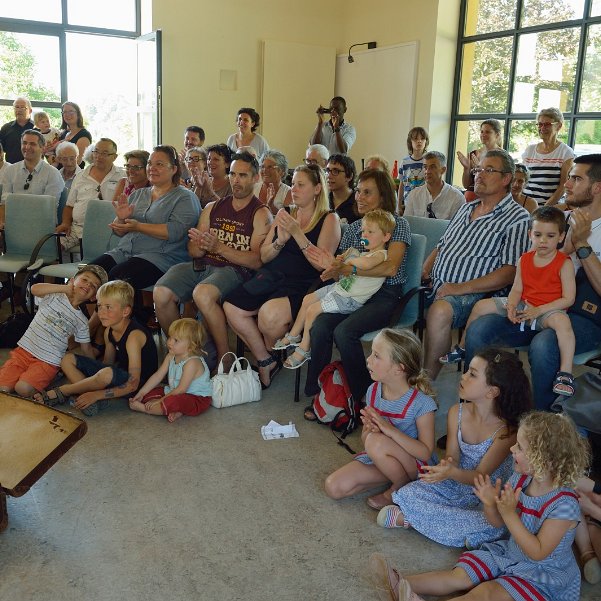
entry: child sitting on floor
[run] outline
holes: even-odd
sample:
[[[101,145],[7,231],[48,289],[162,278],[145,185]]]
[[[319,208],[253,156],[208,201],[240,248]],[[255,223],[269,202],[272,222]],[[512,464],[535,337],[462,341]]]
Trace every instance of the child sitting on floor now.
[[[485,544],[478,550],[463,553],[452,570],[428,572],[402,578],[381,554],[374,554],[370,559],[372,577],[379,592],[393,600],[422,601],[421,595],[444,596],[448,598],[578,601],[580,594],[580,574],[572,548],[577,526],[582,518],[574,485],[587,467],[589,456],[588,442],[579,435],[570,419],[564,415],[533,411],[521,419],[516,442],[512,447],[515,473],[503,488],[500,481],[478,474],[474,481],[476,493],[484,505],[487,518],[492,525],[506,527],[510,534],[509,539]]]
[[[422,348],[420,340],[409,330],[382,329],[374,339],[371,353],[367,359],[367,366],[374,382],[366,393],[367,407],[361,410],[363,428],[361,437],[366,451],[358,454],[352,461],[328,476],[325,482],[326,493],[333,499],[341,499],[385,484],[390,486],[386,491],[368,498],[366,503],[373,509],[379,509],[392,503],[392,493],[408,482],[415,480],[425,464],[434,464],[434,413],[437,407],[433,397],[434,393],[428,377],[423,369]]]
[[[203,345],[206,339],[206,333],[203,324],[192,318],[183,318],[173,322],[169,328],[169,337],[167,343],[169,351],[160,368],[149,379],[136,395],[130,399],[129,405],[132,410],[158,415],[165,415],[171,423],[183,415],[195,416],[208,409],[212,400],[212,386],[209,370],[202,354],[207,354],[203,350]],[[158,386],[168,376],[168,386]]]
[[[535,330],[550,328],[556,331],[560,353],[560,369],[554,381],[553,393],[571,397],[574,393],[574,377],[571,372],[575,348],[575,337],[566,311],[574,302],[576,293],[575,272],[571,259],[557,248],[565,237],[565,214],[557,207],[545,206],[535,210],[532,215],[532,223],[529,235],[532,245],[531,250],[520,257],[513,286],[508,297],[498,297],[480,300],[474,307],[467,322],[462,341],[451,351],[439,359],[443,363],[459,362],[465,355],[465,334],[471,323],[481,316],[492,313],[504,314],[512,323]]]
[[[358,275],[358,269],[370,270],[387,259],[386,244],[389,240],[396,226],[395,218],[388,212],[381,209],[376,209],[367,213],[362,220],[362,242],[367,253],[360,253],[352,247],[336,258],[353,267],[353,272],[348,276],[344,276],[335,284],[331,284],[305,296],[296,320],[293,326],[283,339],[277,340],[273,347],[274,350],[283,350],[295,346],[295,352],[284,362],[284,368],[297,369],[310,359],[310,329],[317,316],[322,313],[332,313],[351,314],[359,308],[377,292],[384,282],[385,277],[370,277]]]
[[[108,405],[108,400],[128,396],[144,384],[157,367],[157,351],[151,332],[131,318],[134,298],[134,288],[128,283],[121,280],[115,280],[104,284],[98,289],[97,316],[105,329],[104,334],[105,348],[103,361],[71,353],[67,354],[61,363],[62,370],[69,383],[36,395],[36,399],[51,405],[65,402],[69,396],[79,395],[72,403],[74,407],[81,410],[86,416],[93,416]]]
[[[50,384],[57,374],[68,347],[69,337],[74,336],[75,341],[81,345],[81,352],[88,357],[93,356],[88,327],[88,320],[79,308],[83,304],[94,299],[101,284],[107,281],[107,274],[100,266],[88,265],[81,268],[67,284],[36,283],[31,288],[31,293],[40,299],[37,312],[28,328],[0,370],[0,390],[6,392],[14,391],[21,396],[30,397],[37,391],[42,391]]]

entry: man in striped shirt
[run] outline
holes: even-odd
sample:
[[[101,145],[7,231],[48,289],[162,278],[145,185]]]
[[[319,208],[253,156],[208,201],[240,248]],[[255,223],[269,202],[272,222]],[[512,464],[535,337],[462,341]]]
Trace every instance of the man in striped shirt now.
[[[429,296],[430,306],[427,317],[425,367],[432,379],[436,379],[441,367],[439,359],[450,347],[452,329],[464,326],[473,306],[477,301],[491,293],[500,294],[513,283],[518,259],[527,249],[528,241],[529,213],[511,198],[510,188],[515,170],[514,161],[506,151],[502,150],[487,151],[478,168],[474,168],[476,200],[461,207],[455,215],[437,246],[425,261],[423,271],[424,279],[431,279],[432,290]]]

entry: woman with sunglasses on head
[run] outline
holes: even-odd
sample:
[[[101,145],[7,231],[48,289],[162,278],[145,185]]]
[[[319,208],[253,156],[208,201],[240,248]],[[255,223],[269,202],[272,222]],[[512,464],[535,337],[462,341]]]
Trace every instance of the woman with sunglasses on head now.
[[[80,107],[75,103],[67,101],[62,106],[62,117],[61,132],[57,144],[64,140],[74,143],[78,147],[79,153],[77,162],[82,169],[84,168],[83,156],[86,149],[92,142],[92,136],[90,132],[84,128],[84,121]],[[49,160],[55,167],[60,168],[61,164],[53,163],[49,156]]]
[[[574,151],[564,143],[558,140],[558,135],[563,126],[564,120],[562,112],[556,108],[547,108],[540,111],[537,116],[537,127],[541,141],[528,146],[522,155],[523,162],[528,167],[530,174],[529,180],[524,190],[524,194],[534,199],[539,204],[556,205],[563,194],[565,181],[566,182],[575,157]]]
[[[341,235],[339,218],[328,209],[327,189],[323,170],[317,165],[301,165],[295,169],[293,177],[292,194],[294,205],[289,212],[285,207],[279,210],[260,249],[263,266],[254,278],[229,293],[224,299],[223,308],[230,326],[244,341],[256,359],[263,389],[267,388],[283,366],[272,349],[277,340],[287,333],[299,310],[304,296],[319,276],[319,265],[307,255],[308,248],[315,246],[330,255],[336,251]]]
[[[115,201],[124,193],[128,198],[134,190],[150,186],[146,172],[146,168],[150,153],[144,150],[133,150],[124,154],[125,162],[124,169],[126,175],[119,182],[115,190],[112,200]]]
[[[113,203],[116,216],[110,227],[119,240],[114,248],[91,262],[103,267],[107,271],[110,280],[120,279],[128,281],[137,291],[152,285],[173,265],[188,260],[187,246],[188,230],[197,224],[200,210],[198,201],[192,192],[179,185],[180,167],[177,151],[171,146],[164,145],[155,147],[147,163],[147,176],[151,186],[135,190],[129,197],[123,194]]]

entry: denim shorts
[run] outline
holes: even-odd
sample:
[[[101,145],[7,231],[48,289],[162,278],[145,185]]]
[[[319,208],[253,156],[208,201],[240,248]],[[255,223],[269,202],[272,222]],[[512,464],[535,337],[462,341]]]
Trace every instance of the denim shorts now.
[[[464,327],[475,304],[480,300],[485,297],[486,293],[471,293],[473,294],[459,295],[452,295],[441,297],[440,299],[436,299],[434,294],[426,296],[426,307],[428,307],[436,300],[443,300],[451,305],[453,312],[452,330],[453,329]]]
[[[129,373],[126,371],[118,367],[104,364],[101,361],[80,355],[75,355],[76,359],[76,367],[86,378],[93,376],[102,369],[109,368],[112,370],[112,379],[108,387],[112,387],[124,385],[129,380]]]

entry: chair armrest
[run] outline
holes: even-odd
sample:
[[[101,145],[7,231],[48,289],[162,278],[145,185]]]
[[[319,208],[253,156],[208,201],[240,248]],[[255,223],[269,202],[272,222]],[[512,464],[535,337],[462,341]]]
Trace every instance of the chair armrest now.
[[[404,293],[394,311],[392,312],[389,324],[391,328],[398,322],[401,315],[409,303],[415,295],[419,295],[418,304],[418,313],[417,322],[420,340],[423,336],[424,322],[424,305],[425,293],[431,289],[426,286],[417,286]]]
[[[62,232],[60,233],[52,232],[42,237],[36,244],[32,252],[30,259],[28,268],[34,264],[37,260],[38,255],[41,249],[48,240],[52,238],[56,238],[57,250],[57,260],[62,264],[62,255],[60,243],[60,237],[64,237],[66,235]]]

